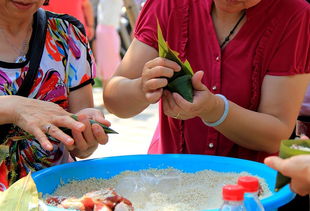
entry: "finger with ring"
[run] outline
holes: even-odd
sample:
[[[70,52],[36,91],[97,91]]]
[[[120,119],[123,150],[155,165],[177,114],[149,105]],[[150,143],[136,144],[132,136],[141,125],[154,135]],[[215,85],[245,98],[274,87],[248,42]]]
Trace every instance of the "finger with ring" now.
[[[176,116],[173,117],[176,119],[178,119],[180,115],[180,111]]]
[[[49,134],[49,131],[52,126],[52,124],[47,124],[44,126],[44,130],[46,134]]]

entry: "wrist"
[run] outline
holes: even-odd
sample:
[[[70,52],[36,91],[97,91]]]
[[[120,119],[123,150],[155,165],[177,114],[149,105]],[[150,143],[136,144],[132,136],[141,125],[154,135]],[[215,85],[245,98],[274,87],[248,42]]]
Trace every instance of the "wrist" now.
[[[21,98],[18,96],[12,96],[8,95],[10,96],[1,96],[2,101],[1,99],[0,114],[1,118],[0,120],[0,124],[4,124],[15,123],[16,121],[16,113],[17,115],[16,107],[14,106],[18,105],[19,101],[18,98]]]
[[[224,103],[222,99],[214,94],[212,94],[207,100],[208,102],[206,106],[205,107],[204,112],[199,115],[199,116],[203,121],[214,122],[219,119],[222,114],[224,110]]]
[[[216,102],[214,108],[206,118],[202,118],[203,122],[208,126],[213,127],[215,127],[223,123],[227,117],[228,116],[229,108],[229,102],[226,97],[220,94],[216,94],[215,96],[216,98]]]

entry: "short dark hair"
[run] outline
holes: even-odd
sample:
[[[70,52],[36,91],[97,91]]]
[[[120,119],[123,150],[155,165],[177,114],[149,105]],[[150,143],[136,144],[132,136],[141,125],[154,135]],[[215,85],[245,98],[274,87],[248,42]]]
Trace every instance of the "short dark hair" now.
[[[45,0],[43,4],[44,5],[49,5],[49,0]]]

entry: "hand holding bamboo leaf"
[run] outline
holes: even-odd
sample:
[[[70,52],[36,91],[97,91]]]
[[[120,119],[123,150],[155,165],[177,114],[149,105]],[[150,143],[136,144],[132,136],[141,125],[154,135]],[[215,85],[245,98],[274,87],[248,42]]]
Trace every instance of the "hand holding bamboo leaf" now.
[[[168,59],[177,63],[181,67],[180,71],[174,73],[172,77],[168,78],[168,83],[165,88],[171,92],[172,92],[172,96],[166,91],[163,96],[163,101],[164,111],[166,115],[178,119],[185,120],[190,119],[195,117],[199,117],[204,120],[212,121],[216,121],[219,117],[223,109],[223,102],[212,94],[206,86],[202,83],[203,71],[198,71],[194,74],[190,64],[188,60],[182,61],[179,57],[179,53],[171,49],[168,44],[165,40],[163,36],[161,28],[159,22],[157,21],[158,42],[159,56]],[[194,94],[196,99],[194,101]]]
[[[168,79],[172,77],[174,73],[180,71],[180,66],[176,63],[170,60],[163,58],[158,57],[146,63],[144,66],[141,79],[142,86],[142,90],[148,103],[150,104],[158,102],[161,99],[164,87],[168,86]]]
[[[193,76],[191,80],[194,90],[193,102],[189,102],[189,101],[185,99],[178,93],[172,93],[166,89],[162,99],[164,113],[168,116],[183,120],[191,119],[192,118],[199,117],[204,120],[212,121],[216,121],[223,112],[224,106],[224,102],[220,99],[211,93],[206,86],[202,83],[203,71],[197,71]]]
[[[62,142],[72,150],[72,146],[75,146],[76,142],[85,144],[78,144],[84,151],[90,143],[93,147],[97,144],[105,144],[108,140],[107,133],[117,133],[108,127],[111,124],[106,120],[105,120],[103,115],[99,110],[90,108],[81,110],[78,114],[86,117],[84,118],[84,122],[76,121],[78,115],[73,115],[64,110],[59,106],[53,103],[23,98],[13,96],[13,99],[18,99],[19,105],[16,110],[15,115],[18,115],[12,123],[22,129],[22,130],[19,129],[21,135],[14,134],[13,136],[7,135],[10,140],[16,141],[24,139],[31,139],[36,138],[45,150],[52,150],[53,146],[50,141],[51,140],[57,143]],[[32,104],[32,106],[27,106],[28,102]],[[26,103],[19,103],[24,101]]]
[[[291,183],[291,186],[294,192],[298,193],[301,195],[305,195],[310,193],[310,184],[309,179],[310,173],[309,175],[310,163],[310,140],[285,140],[281,142],[279,157],[269,157],[265,159],[265,164],[277,170],[278,171],[277,175],[276,180],[275,190],[278,191],[282,188],[287,184]]]
[[[3,100],[4,104],[3,107],[5,107],[11,115],[7,115],[11,118],[3,118],[6,120],[1,124],[9,124],[5,132],[9,132],[5,135],[12,140],[16,140],[25,139],[30,134],[36,137],[36,138],[40,144],[44,149],[49,151],[53,149],[52,145],[45,134],[49,128],[49,134],[52,133],[52,136],[56,138],[60,141],[67,144],[73,144],[74,140],[69,136],[59,129],[59,127],[64,127],[81,132],[85,129],[85,125],[80,122],[76,121],[69,116],[72,114],[65,110],[60,106],[52,102],[43,101],[24,97],[16,96],[6,96],[2,99],[7,98],[7,100]]]
[[[74,139],[74,145],[66,145],[67,148],[73,156],[81,158],[85,158],[92,154],[97,148],[99,144],[106,144],[108,141],[108,137],[105,131],[108,133],[117,133],[102,123],[109,125],[111,124],[108,121],[104,119],[100,111],[92,109],[83,109],[76,115],[70,116],[73,118],[81,122],[86,126],[85,130],[81,133],[74,131],[67,131]]]
[[[265,159],[265,164],[278,171],[285,177],[289,178],[287,183],[285,183],[285,185],[289,183],[292,190],[294,192],[302,196],[304,196],[310,193],[309,171],[310,165],[310,155],[297,155],[299,156],[294,156],[290,158],[284,159],[281,158],[277,156],[272,156]]]

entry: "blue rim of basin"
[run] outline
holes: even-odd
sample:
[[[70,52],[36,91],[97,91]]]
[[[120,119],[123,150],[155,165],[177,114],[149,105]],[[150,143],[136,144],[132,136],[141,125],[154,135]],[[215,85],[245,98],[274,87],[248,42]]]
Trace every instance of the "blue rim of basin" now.
[[[206,155],[180,154],[162,154],[154,155],[145,154],[141,155],[129,155],[109,157],[86,160],[69,163],[64,164],[44,169],[33,173],[32,176],[37,186],[39,192],[51,194],[55,191],[59,184],[68,182],[71,180],[82,180],[95,177],[98,172],[101,174],[96,177],[108,179],[126,170],[130,170],[137,171],[142,169],[155,168],[165,168],[172,167],[186,172],[191,173],[203,170],[210,170],[222,172],[246,172],[264,178],[272,192],[272,196],[267,197],[261,201],[266,210],[274,210],[291,201],[296,196],[290,189],[289,185],[287,185],[278,192],[274,192],[274,185],[277,172],[264,164],[252,161],[235,158]],[[48,211],[59,211],[64,209],[49,207]],[[219,209],[209,209],[205,211],[215,211]],[[83,169],[87,169],[87,171],[83,171]]]

